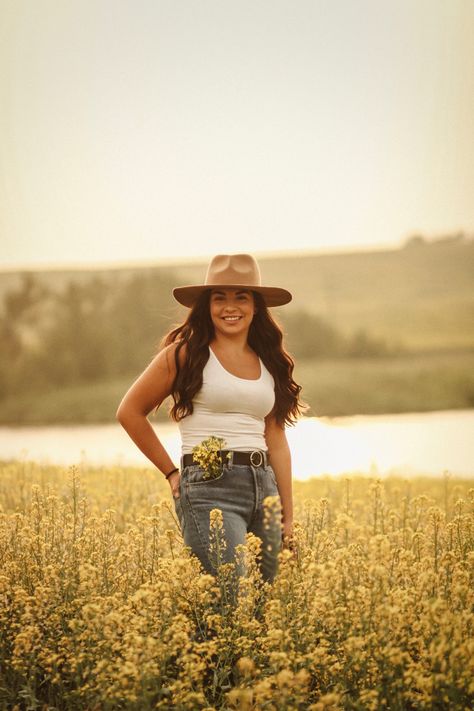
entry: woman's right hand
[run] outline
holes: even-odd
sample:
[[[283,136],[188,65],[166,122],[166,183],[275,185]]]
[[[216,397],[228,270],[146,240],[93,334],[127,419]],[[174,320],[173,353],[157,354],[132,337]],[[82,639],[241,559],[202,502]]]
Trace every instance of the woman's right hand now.
[[[170,485],[172,493],[173,498],[179,498],[180,494],[180,485],[181,475],[179,470],[177,470],[169,477],[168,481]]]

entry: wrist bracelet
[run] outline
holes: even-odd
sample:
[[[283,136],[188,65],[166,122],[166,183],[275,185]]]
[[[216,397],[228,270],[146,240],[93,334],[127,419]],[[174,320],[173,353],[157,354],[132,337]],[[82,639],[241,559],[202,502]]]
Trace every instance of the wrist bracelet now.
[[[175,472],[180,470],[178,469],[180,468],[176,467],[167,474],[165,474],[165,478],[167,479]]]

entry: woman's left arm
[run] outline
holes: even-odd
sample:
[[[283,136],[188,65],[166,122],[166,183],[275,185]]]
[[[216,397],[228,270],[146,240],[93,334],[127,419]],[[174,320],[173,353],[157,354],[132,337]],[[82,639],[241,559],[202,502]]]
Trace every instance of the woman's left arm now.
[[[293,530],[293,507],[292,484],[291,455],[284,428],[277,423],[274,417],[269,415],[265,420],[265,438],[267,445],[269,462],[275,473],[279,493],[282,507],[282,513],[283,537],[291,538]]]

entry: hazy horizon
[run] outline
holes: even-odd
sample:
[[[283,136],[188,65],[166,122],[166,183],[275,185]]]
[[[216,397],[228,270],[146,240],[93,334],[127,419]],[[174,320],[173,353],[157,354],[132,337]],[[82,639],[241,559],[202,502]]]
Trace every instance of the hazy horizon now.
[[[172,256],[155,259],[127,260],[107,260],[87,262],[79,262],[75,261],[51,263],[21,263],[10,265],[0,265],[0,274],[5,273],[25,271],[69,271],[77,271],[117,269],[131,269],[143,267],[159,267],[186,266],[194,264],[201,265],[208,263],[210,257],[214,255],[203,254],[192,256]],[[315,248],[279,250],[249,251],[259,260],[303,257],[332,256],[345,256],[363,253],[367,254],[396,251],[404,248],[405,242],[401,240],[399,244],[379,244],[350,246],[342,245],[319,249]],[[472,244],[474,240],[474,233],[455,233],[451,235],[439,235],[431,239],[427,239],[420,235],[415,236],[424,238],[425,247],[461,236],[462,244]]]
[[[70,261],[50,263],[20,263],[9,265],[0,264],[0,273],[21,270],[76,269],[80,270],[108,268],[120,268],[161,265],[165,266],[170,265],[201,263],[207,262],[212,254],[200,254],[193,256],[171,256],[152,259],[129,260],[108,260],[85,262]],[[399,249],[403,246],[403,242],[394,245],[390,244],[350,245],[334,245],[334,247],[279,250],[249,250],[258,259],[340,254],[342,255],[365,252],[369,253],[381,251],[390,251]],[[465,235],[468,240],[473,238],[469,235]],[[428,244],[436,240],[426,240]]]
[[[118,6],[110,0],[62,3],[17,1],[1,5],[5,29],[0,54],[3,70],[0,81],[4,107],[0,140],[0,269],[93,267],[205,259],[214,253],[251,252],[257,255],[294,251],[324,253],[396,249],[414,233],[430,238],[474,229],[474,137],[471,124],[474,113],[474,4],[459,0],[401,0],[396,3],[338,0],[330,4],[306,0],[293,5],[283,0],[233,3],[205,0],[197,6],[178,0],[145,0]]]

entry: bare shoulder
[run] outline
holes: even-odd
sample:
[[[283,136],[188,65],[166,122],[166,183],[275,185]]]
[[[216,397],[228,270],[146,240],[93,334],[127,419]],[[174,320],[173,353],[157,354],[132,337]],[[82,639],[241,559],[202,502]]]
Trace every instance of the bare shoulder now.
[[[175,341],[162,349],[157,355],[156,357],[157,362],[175,375],[176,375],[176,354],[178,351],[178,362],[180,367],[184,366],[187,350],[187,344],[178,342]]]
[[[171,394],[174,380],[177,372],[175,356],[178,347],[178,343],[172,343],[159,351],[129,389],[122,400],[117,411],[117,415],[138,412],[142,414],[147,414],[154,408],[160,405],[163,400]],[[185,345],[178,351],[178,364],[183,365],[185,357]]]
[[[144,372],[148,372],[161,378],[165,377],[171,384],[174,380],[177,374],[176,359],[176,352],[178,355],[178,361],[180,368],[184,365],[186,354],[186,344],[182,344],[180,348],[177,341],[163,348],[156,354]]]

